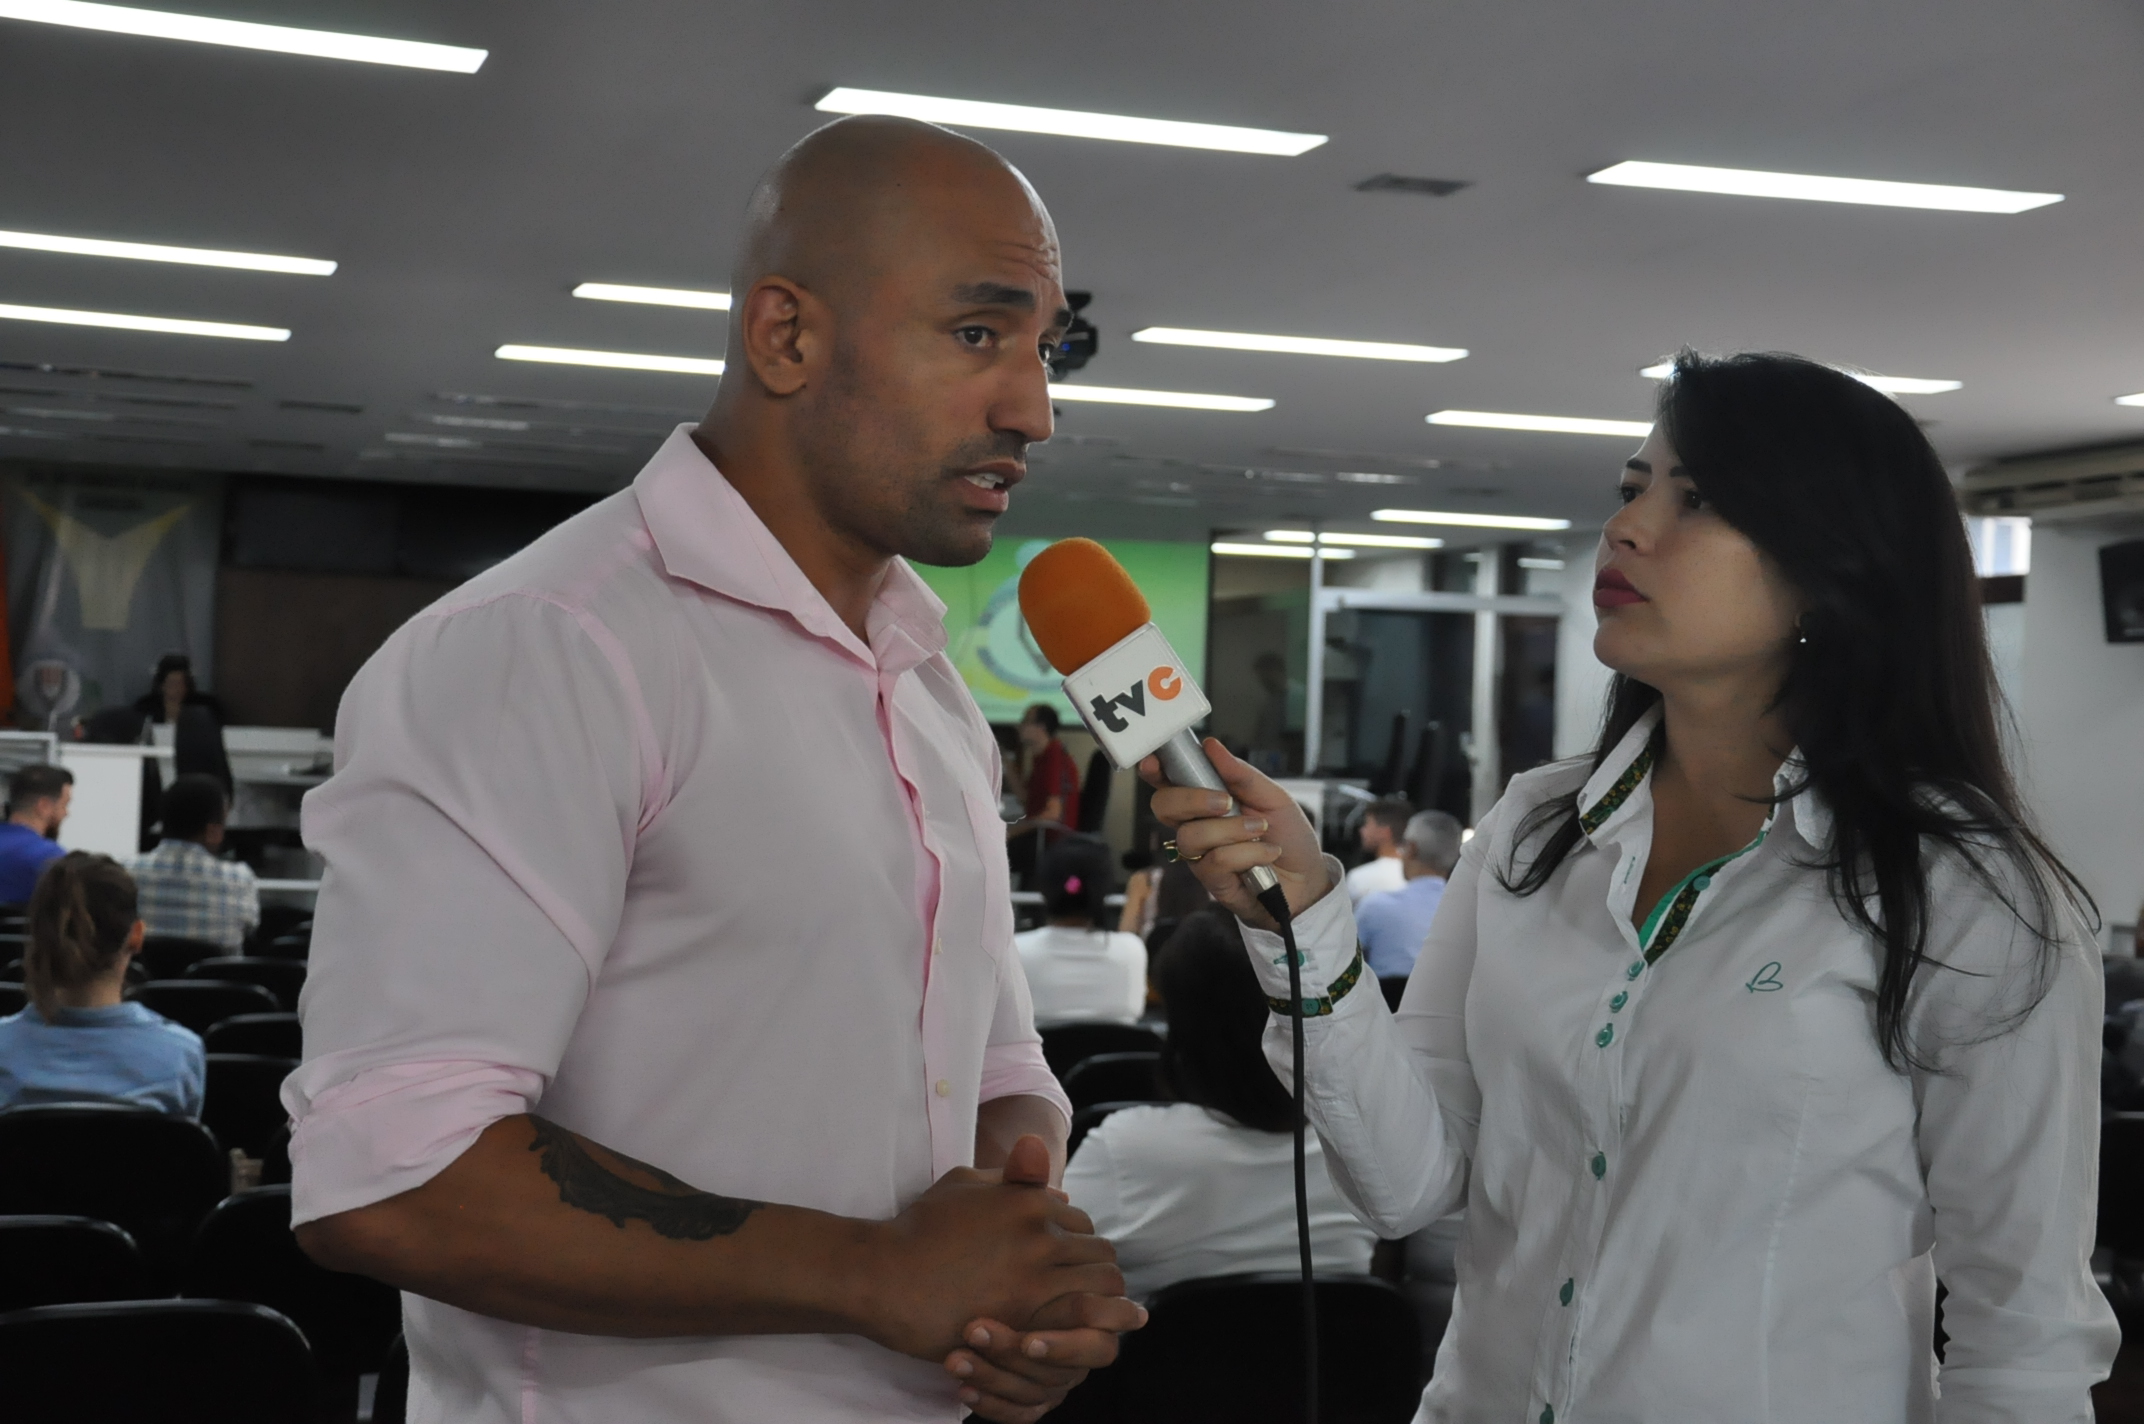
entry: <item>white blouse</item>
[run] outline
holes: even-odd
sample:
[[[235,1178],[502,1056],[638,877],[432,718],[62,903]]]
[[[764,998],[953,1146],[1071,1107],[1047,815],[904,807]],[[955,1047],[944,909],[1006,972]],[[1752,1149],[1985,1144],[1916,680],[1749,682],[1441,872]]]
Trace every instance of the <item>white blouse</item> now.
[[[1139,1022],[1147,1003],[1147,951],[1138,936],[1125,932],[1062,926],[1046,926],[1015,935],[1015,943],[1025,974],[1036,1022],[1105,1021],[1132,1024]]]
[[[1838,913],[1816,861],[1830,838],[1828,810],[1807,790],[1780,808],[1761,843],[1690,883],[1654,937],[1671,941],[1649,964],[1631,917],[1653,830],[1647,746],[1658,714],[1637,725],[1593,776],[1569,762],[1519,776],[1464,850],[1397,1016],[1359,989],[1306,1025],[1307,1106],[1340,1188],[1382,1236],[1404,1236],[1464,1204],[1456,1306],[1418,1420],[1447,1424],[1743,1424],[2090,1424],[2089,1386],[2108,1374],[2120,1333],[2088,1269],[2095,1213],[2101,972],[2082,927],[2066,935],[2049,976],[2034,976],[2034,940],[1951,853],[1931,857],[1929,959],[1915,979],[1908,1021],[1916,1041],[1939,1051],[1939,1071],[1892,1071],[1872,1032],[1880,946]],[[1523,812],[1580,783],[1583,840],[1542,891],[1519,898],[1498,883]],[[1307,993],[1338,978],[1356,950],[1348,896],[1330,892],[1297,920]],[[1276,935],[1244,931],[1267,992],[1285,997],[1287,975]],[[1291,1082],[1288,1019],[1272,1018],[1265,1043],[1275,1070]],[[1932,1354],[1936,1278],[1947,1286],[1945,1363]]]

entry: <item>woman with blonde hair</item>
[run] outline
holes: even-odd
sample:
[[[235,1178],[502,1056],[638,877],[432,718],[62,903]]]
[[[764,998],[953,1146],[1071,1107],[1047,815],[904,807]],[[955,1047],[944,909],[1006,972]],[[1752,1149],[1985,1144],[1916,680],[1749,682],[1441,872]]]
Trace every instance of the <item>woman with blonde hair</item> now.
[[[136,887],[130,874],[110,857],[77,851],[53,861],[43,872],[30,901],[24,981],[31,1005],[0,1022],[0,1108],[39,1103],[93,1101],[131,1103],[191,1117],[199,1114],[203,1097],[206,1056],[196,1034],[123,997],[128,966],[140,948],[145,928],[136,912]]]

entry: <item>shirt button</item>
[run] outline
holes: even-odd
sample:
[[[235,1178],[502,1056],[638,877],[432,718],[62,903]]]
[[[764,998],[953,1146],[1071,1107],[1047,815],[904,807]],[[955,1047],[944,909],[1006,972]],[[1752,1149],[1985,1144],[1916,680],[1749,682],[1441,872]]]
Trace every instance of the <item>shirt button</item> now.
[[[1608,1163],[1605,1154],[1597,1152],[1591,1159],[1590,1168],[1593,1176],[1598,1180],[1604,1178]]]
[[[932,943],[931,952],[933,956],[939,955],[942,950],[942,941],[934,937]]]
[[[1641,975],[1645,967],[1645,963],[1642,959],[1633,962],[1627,967],[1626,974],[1628,978],[1634,980]]]
[[[1701,892],[1709,888],[1713,878],[1709,875],[1704,875],[1697,878],[1694,883],[1697,890]]]
[[[1625,1006],[1629,997],[1627,991],[1615,994],[1610,1002],[1611,1012],[1619,1012],[1621,1008]]]
[[[1565,1280],[1559,1291],[1558,1296],[1561,1305],[1568,1307],[1573,1299],[1575,1284],[1575,1278]]]
[[[1612,1044],[1614,1037],[1614,1024],[1606,1024],[1599,1032],[1596,1037],[1596,1045],[1604,1049]]]
[[[935,1092],[940,1098],[948,1097],[951,1091],[949,1080],[941,1079],[935,1083]]]

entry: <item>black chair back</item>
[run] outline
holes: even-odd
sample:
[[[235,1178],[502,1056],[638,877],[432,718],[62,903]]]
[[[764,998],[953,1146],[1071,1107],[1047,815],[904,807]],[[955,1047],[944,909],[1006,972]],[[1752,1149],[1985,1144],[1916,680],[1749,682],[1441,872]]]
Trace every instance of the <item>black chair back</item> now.
[[[108,1222],[75,1215],[0,1215],[0,1312],[57,1304],[136,1299],[153,1294],[148,1268],[131,1234]]]
[[[1144,1026],[1094,1022],[1067,1022],[1041,1025],[1039,1031],[1047,1064],[1055,1076],[1063,1080],[1080,1061],[1098,1054],[1121,1052],[1158,1052],[1162,1042],[1157,1034]]]
[[[1084,1059],[1062,1078],[1063,1087],[1075,1110],[1102,1102],[1153,1101],[1161,1097],[1158,1079],[1159,1052],[1154,1051],[1097,1054]]]
[[[202,1224],[180,1292],[185,1296],[250,1302],[271,1308],[297,1325],[311,1346],[321,1395],[322,1418],[353,1416],[360,1374],[378,1371],[401,1327],[400,1295],[394,1288],[367,1277],[331,1271],[312,1261],[299,1247],[291,1231],[291,1193],[288,1185],[264,1187],[233,1194],[218,1205]]]
[[[227,955],[229,950],[220,944],[167,935],[147,934],[137,959],[152,980],[178,979],[189,966],[201,960]]]
[[[312,1424],[314,1413],[313,1371],[306,1340],[295,1325],[272,1310],[250,1303],[216,1300],[143,1300],[118,1303],[51,1306],[0,1314],[0,1378],[7,1381],[7,1416],[12,1424],[80,1424],[84,1421],[139,1421],[156,1424]]]
[[[11,1016],[22,1011],[28,1005],[27,992],[20,982],[0,982],[0,1017]]]
[[[263,946],[282,936],[302,933],[309,936],[313,910],[310,906],[271,902],[260,905],[260,919],[249,937],[248,952],[254,954],[263,953]]]
[[[378,1373],[371,1416],[372,1424],[405,1424],[410,1367],[408,1347],[405,1336],[398,1332]]]
[[[18,957],[9,961],[0,973],[0,981],[21,985],[25,979],[25,962],[23,958]]]
[[[225,956],[199,961],[188,967],[183,977],[187,979],[205,979],[257,984],[273,993],[284,1012],[295,1012],[306,975],[306,963],[279,959]]]
[[[1068,1159],[1076,1151],[1087,1134],[1112,1114],[1122,1109],[1156,1105],[1156,1100],[1137,1101],[1126,1100],[1101,1102],[1076,1109],[1071,1122],[1067,1148]]]
[[[2097,1244],[2128,1260],[2144,1260],[2144,1112],[2127,1111],[2105,1114],[2101,1120]]]
[[[284,1008],[272,992],[256,984],[221,980],[175,979],[153,980],[138,987],[131,997],[156,1013],[200,1034],[225,1018],[248,1014],[283,1012]]]
[[[1107,812],[1115,767],[1106,754],[1097,748],[1089,757],[1081,786],[1077,830],[1084,834],[1095,835],[1100,834]]]
[[[211,1054],[253,1054],[292,1059],[302,1058],[302,1031],[298,1015],[292,1012],[242,1014],[215,1022],[203,1036],[206,1051]]]
[[[200,1123],[146,1108],[111,1104],[25,1105],[0,1111],[0,1214],[69,1214],[112,1222],[129,1232],[159,1275],[174,1270],[198,1223],[228,1190],[229,1162],[210,1131]]]
[[[1052,1424],[1237,1424],[1249,1420],[1287,1421],[1304,1417],[1299,1276],[1278,1271],[1184,1281],[1155,1293],[1147,1326],[1122,1338],[1117,1363],[1092,1374],[1051,1417]],[[1316,1278],[1319,1348],[1319,1417],[1324,1424],[1405,1424],[1414,1417],[1424,1382],[1420,1336],[1414,1306],[1390,1283],[1371,1276],[1321,1275]]]
[[[309,958],[311,935],[309,925],[304,931],[288,933],[276,936],[257,949],[256,953],[261,956],[275,959],[304,961]]]
[[[299,1066],[296,1059],[248,1054],[207,1054],[206,1083],[202,1119],[225,1148],[236,1148],[253,1157],[262,1157],[268,1142],[288,1119],[279,1097],[282,1081]]]

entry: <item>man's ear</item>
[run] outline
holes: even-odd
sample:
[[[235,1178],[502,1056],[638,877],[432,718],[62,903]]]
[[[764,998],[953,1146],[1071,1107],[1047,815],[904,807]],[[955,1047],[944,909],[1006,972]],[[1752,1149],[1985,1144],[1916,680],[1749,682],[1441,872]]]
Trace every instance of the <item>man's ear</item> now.
[[[791,396],[807,385],[825,345],[825,327],[829,314],[824,305],[800,284],[779,275],[762,276],[734,307],[731,320],[736,323],[744,360],[764,390],[775,396]]]

